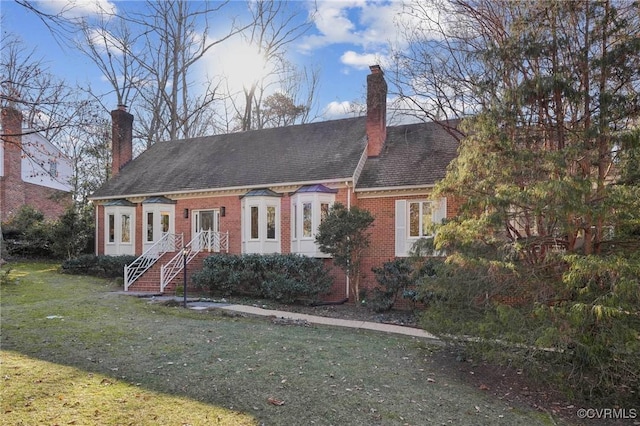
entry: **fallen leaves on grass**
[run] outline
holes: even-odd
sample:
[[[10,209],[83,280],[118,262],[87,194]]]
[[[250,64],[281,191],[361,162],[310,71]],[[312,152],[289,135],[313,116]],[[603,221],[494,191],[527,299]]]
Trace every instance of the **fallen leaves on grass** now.
[[[268,400],[269,403],[276,406],[281,406],[285,404],[285,401],[273,397],[269,397]]]

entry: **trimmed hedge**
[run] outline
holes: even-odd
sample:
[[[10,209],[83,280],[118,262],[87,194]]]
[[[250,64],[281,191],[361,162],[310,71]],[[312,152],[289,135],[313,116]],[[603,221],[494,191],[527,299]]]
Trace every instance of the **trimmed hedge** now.
[[[192,279],[196,287],[209,292],[212,295],[228,296],[233,295],[241,295],[271,299],[281,301],[285,303],[291,303],[298,299],[308,299],[317,300],[318,296],[327,293],[332,286],[333,280],[321,260],[292,254],[281,254],[261,255],[257,254],[231,255],[220,254],[210,256],[204,260],[204,266],[202,270],[193,274]]]
[[[62,262],[61,269],[63,273],[82,275],[88,275],[109,278],[121,278],[124,274],[124,267],[134,261],[137,257],[129,255],[113,256],[100,255],[102,256],[88,255],[83,255],[76,258]]]

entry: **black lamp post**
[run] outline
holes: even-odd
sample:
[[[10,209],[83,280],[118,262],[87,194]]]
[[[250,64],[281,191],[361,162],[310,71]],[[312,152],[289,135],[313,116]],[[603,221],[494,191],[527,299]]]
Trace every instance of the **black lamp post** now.
[[[187,259],[189,252],[190,251],[188,247],[184,247],[182,250],[183,258],[183,307],[187,309]]]

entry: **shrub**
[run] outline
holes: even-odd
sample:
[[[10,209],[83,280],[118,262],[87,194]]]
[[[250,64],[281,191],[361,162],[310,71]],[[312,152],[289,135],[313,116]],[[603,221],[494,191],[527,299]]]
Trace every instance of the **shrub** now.
[[[4,286],[17,283],[16,279],[10,276],[12,269],[11,267],[7,267],[6,269],[2,270],[0,270],[0,285]]]
[[[51,247],[52,243],[51,236],[49,230],[52,225],[46,221],[43,214],[39,211],[30,206],[25,205],[7,222],[2,224],[3,241],[7,255],[12,256],[38,258],[48,258],[52,257]]]
[[[103,255],[99,256],[91,255],[83,255],[76,258],[65,261],[61,264],[61,269],[63,273],[95,276],[107,278],[119,278],[124,276],[124,267],[134,261],[136,257],[131,255],[109,256]]]
[[[329,254],[333,257],[334,264],[344,270],[350,280],[352,295],[356,302],[360,302],[360,269],[364,250],[370,245],[370,234],[369,229],[375,219],[370,212],[356,207],[347,208],[340,203],[335,203],[320,224],[316,236],[316,242],[322,252]]]
[[[369,302],[369,306],[375,311],[378,312],[390,310],[394,305],[397,299],[398,295],[408,291],[415,283],[414,269],[410,261],[405,258],[400,258],[391,261],[385,262],[382,267],[372,269],[378,282],[382,286],[373,289],[373,294]]]
[[[83,253],[88,253],[91,249],[90,243],[93,242],[94,229],[93,218],[93,213],[91,209],[86,208],[78,212],[75,207],[70,207],[58,220],[53,223],[50,230],[51,244],[51,250],[53,255],[61,259],[71,259]]]
[[[272,255],[263,257],[266,262],[261,287],[262,292],[265,297],[289,303],[293,302],[298,298],[305,298],[316,299],[320,294],[324,294],[331,288],[332,280],[321,260],[291,254],[287,255]]]
[[[452,340],[471,356],[528,369],[531,376],[544,380],[574,396],[589,400],[593,404],[619,404],[636,399],[640,390],[640,253],[628,255],[567,255],[563,257],[563,269],[555,275],[542,273],[539,268],[534,275],[526,265],[468,258],[455,253],[436,270],[437,275],[421,280],[421,292],[436,295],[423,315],[422,324],[425,328],[442,336],[469,335],[478,338],[471,341]]]
[[[292,254],[282,254],[264,255],[248,254],[246,255],[214,255],[205,259],[203,269],[199,272],[192,274],[192,280],[196,286],[207,291],[213,295],[246,295],[256,297],[262,297],[290,303],[300,298],[307,298],[316,299],[319,295],[327,292],[332,284],[332,279],[320,260]]]

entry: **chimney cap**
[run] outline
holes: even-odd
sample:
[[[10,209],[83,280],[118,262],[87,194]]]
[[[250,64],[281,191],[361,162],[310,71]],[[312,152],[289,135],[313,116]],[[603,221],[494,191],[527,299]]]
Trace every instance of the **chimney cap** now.
[[[382,73],[382,69],[381,69],[380,65],[376,64],[377,65],[372,65],[369,67],[371,72],[374,74],[378,73]]]
[[[123,111],[127,111],[127,105],[123,104],[118,104],[117,107],[117,109]]]

